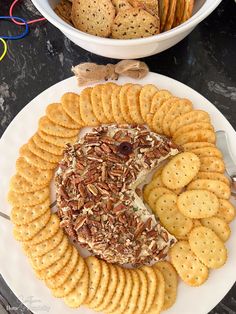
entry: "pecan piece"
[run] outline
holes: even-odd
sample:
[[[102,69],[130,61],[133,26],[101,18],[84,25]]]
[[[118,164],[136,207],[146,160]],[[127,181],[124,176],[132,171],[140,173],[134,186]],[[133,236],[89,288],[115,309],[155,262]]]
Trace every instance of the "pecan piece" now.
[[[169,237],[168,236],[167,232],[163,230],[162,230],[160,234],[160,235],[166,243],[167,242],[168,242]]]
[[[99,147],[95,147],[94,150],[98,156],[102,156],[104,153],[104,151]]]
[[[115,170],[110,170],[109,174],[110,174],[115,177],[119,177],[123,174],[123,170],[119,170],[113,169]]]
[[[94,175],[84,180],[84,184],[86,184],[84,185],[96,182],[99,176],[99,174],[95,174],[97,175]]]
[[[94,202],[93,201],[89,201],[84,204],[84,208],[87,209],[92,208],[94,206]]]
[[[101,140],[103,143],[110,144],[114,144],[115,143],[114,139],[108,136],[103,136]]]
[[[69,197],[67,193],[63,187],[61,186],[59,193],[65,200],[68,200]]]
[[[103,162],[103,159],[96,156],[87,156],[88,160],[100,162],[100,163]]]
[[[144,230],[147,229],[147,230],[151,230],[152,224],[152,218],[150,218],[152,217],[148,218],[144,224]]]
[[[102,165],[102,170],[101,168],[102,171],[101,176],[101,180],[104,182],[107,178],[107,172],[106,165],[104,162]]]
[[[88,183],[87,188],[94,196],[97,196],[98,194],[98,190],[95,185],[91,184],[89,184]]]
[[[102,189],[102,188],[98,186],[99,187],[97,187],[102,196],[110,196],[110,192],[108,190],[104,189]]]
[[[78,170],[84,170],[85,166],[79,161],[77,161],[77,165],[76,165]]]
[[[142,192],[141,188],[136,188],[135,190],[136,194],[140,197],[142,197]]]
[[[115,193],[119,192],[119,189],[116,184],[110,183],[108,183],[108,185],[110,189],[113,193]]]
[[[164,249],[160,251],[158,255],[159,259],[163,259],[166,258],[167,254],[165,251],[165,249]]]
[[[78,190],[80,194],[83,198],[86,198],[87,195],[86,190],[82,183],[78,185]]]
[[[135,237],[138,237],[145,229],[145,224],[142,222],[141,221],[138,225],[134,234]]]
[[[107,144],[105,143],[104,142],[101,146],[101,150],[102,148],[103,152],[108,153],[112,152],[111,151],[111,150]]]
[[[121,158],[120,158],[117,156],[113,154],[108,154],[107,159],[109,161],[116,163],[120,163],[121,162]]]
[[[125,208],[126,210],[126,206],[122,204],[120,204],[116,206],[113,208],[113,210],[116,214],[117,213],[124,210]]]
[[[157,231],[156,232],[153,228],[151,231],[147,232],[147,236],[150,238],[157,237],[158,234]]]
[[[66,220],[62,220],[60,223],[60,227],[62,228],[64,228],[69,225],[70,225],[70,220],[64,219]]]
[[[77,231],[82,227],[85,222],[86,222],[87,218],[86,216],[79,216],[76,220],[74,226],[75,230]]]
[[[109,211],[113,210],[112,209],[113,204],[111,199],[108,199],[106,206],[106,209]]]

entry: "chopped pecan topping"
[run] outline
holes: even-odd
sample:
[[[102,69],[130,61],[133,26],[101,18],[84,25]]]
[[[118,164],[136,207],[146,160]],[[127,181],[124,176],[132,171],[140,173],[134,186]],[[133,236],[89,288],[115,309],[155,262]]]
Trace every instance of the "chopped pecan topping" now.
[[[177,241],[170,235],[148,211],[140,198],[142,194],[140,189],[136,184],[164,159],[178,152],[177,147],[168,139],[153,133],[143,126],[124,126],[95,127],[92,132],[87,134],[74,145],[68,144],[65,150],[63,159],[60,163],[55,179],[57,196],[58,214],[61,220],[60,226],[64,229],[74,242],[79,244],[97,256],[109,262],[121,264],[129,263],[135,265],[148,264],[166,257],[169,247]]]

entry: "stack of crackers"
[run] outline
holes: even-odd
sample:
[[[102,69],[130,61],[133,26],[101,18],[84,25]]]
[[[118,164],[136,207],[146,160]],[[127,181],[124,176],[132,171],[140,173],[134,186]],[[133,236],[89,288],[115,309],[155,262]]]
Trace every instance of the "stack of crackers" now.
[[[229,200],[231,192],[229,179],[224,175],[225,167],[222,154],[215,145],[216,135],[209,114],[201,110],[194,109],[190,100],[174,96],[168,90],[160,90],[154,85],[125,84],[121,86],[113,83],[106,83],[83,89],[82,94],[67,93],[62,96],[60,103],[50,104],[46,110],[46,115],[40,118],[37,131],[20,150],[20,155],[16,162],[16,173],[11,179],[8,199],[12,206],[11,219],[14,225],[14,238],[20,241],[37,277],[43,281],[55,297],[62,298],[69,307],[76,308],[83,304],[96,311],[112,314],[130,313],[159,313],[175,304],[179,276],[189,286],[199,286],[207,280],[210,270],[223,266],[227,258],[225,243],[230,235],[230,222],[235,218],[235,209]],[[143,192],[144,200],[162,224],[178,241],[170,250],[166,261],[159,262],[152,266],[145,266],[135,269],[131,269],[111,264],[92,256],[84,259],[62,230],[58,216],[52,213],[50,207],[50,183],[66,144],[75,142],[81,128],[88,126],[95,126],[114,123],[147,124],[152,131],[172,137],[176,143],[182,147],[182,152],[174,157],[155,173],[150,183],[145,186]]]
[[[194,0],[108,0],[72,0],[61,0],[56,6],[55,11],[62,19],[79,30],[97,36],[104,37],[108,37],[116,39],[129,39],[149,37],[171,29],[178,26],[186,21],[192,16]]]
[[[184,282],[192,286],[198,286],[204,283],[208,277],[209,269],[222,267],[227,260],[227,251],[224,244],[229,238],[231,233],[229,223],[235,218],[235,210],[229,200],[231,194],[230,190],[229,181],[224,175],[224,165],[220,151],[213,146],[203,146],[210,144],[202,142],[193,142],[185,144],[185,149],[189,150],[178,155],[155,173],[152,180],[144,189],[144,197],[147,203],[159,219],[164,227],[180,241],[170,250],[170,258],[173,265]]]

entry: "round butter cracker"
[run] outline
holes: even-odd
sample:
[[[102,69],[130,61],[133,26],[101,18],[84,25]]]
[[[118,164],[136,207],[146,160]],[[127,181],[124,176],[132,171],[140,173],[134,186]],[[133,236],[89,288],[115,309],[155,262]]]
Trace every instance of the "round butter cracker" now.
[[[27,242],[28,244],[28,245],[32,246],[40,243],[50,238],[56,234],[60,227],[60,221],[57,215],[58,214],[52,214],[49,221],[48,222],[45,226],[34,238]]]
[[[138,84],[135,84],[130,86],[127,92],[127,103],[129,108],[129,112],[132,119],[135,123],[139,124],[143,124],[144,122],[144,121],[141,114],[140,107],[140,98],[139,100],[140,93],[142,89],[142,86]]]
[[[109,120],[107,119],[103,109],[102,96],[102,91],[103,85],[101,84],[97,84],[99,85],[94,86],[91,92],[91,101],[93,112],[97,119],[100,123],[105,124],[109,123]]]
[[[45,278],[45,282],[48,288],[53,289],[57,288],[63,285],[63,284],[67,279],[75,268],[78,261],[78,259],[84,260],[79,255],[77,248],[73,246],[71,256],[68,262],[62,267],[60,271],[59,271],[53,276],[49,278]],[[60,260],[57,262],[61,262],[61,258]]]
[[[42,189],[34,192],[28,193],[22,193],[20,194],[10,190],[8,194],[8,200],[11,205],[15,207],[19,206],[20,207],[24,207],[37,205],[42,203],[47,199],[50,197],[50,191],[49,187],[46,187]]]
[[[203,130],[210,130],[214,131],[214,129],[211,123],[209,122],[195,122],[190,124],[184,125],[176,130],[172,136],[174,141],[179,135],[190,132],[191,131],[202,129]]]
[[[80,110],[80,97],[78,94],[74,93],[65,93],[61,98],[61,104],[63,109],[67,114],[74,122],[78,124],[78,129],[84,125],[83,121],[81,117]],[[77,133],[73,134],[73,131],[78,133],[78,130],[67,129],[65,133],[70,134],[66,136],[68,137],[77,135],[75,134]]]
[[[147,122],[147,114],[149,114],[151,110],[151,108],[152,100],[154,96],[158,91],[157,87],[151,84],[146,84],[148,85],[144,85],[141,89],[139,97],[140,107],[141,117],[142,115],[143,120]]]
[[[118,85],[114,87],[113,90],[111,97],[112,114],[116,123],[118,124],[122,124],[126,123],[126,122],[123,116],[121,111],[120,100],[120,96],[121,86],[118,86]]]
[[[157,286],[156,290],[155,295],[152,306],[148,313],[153,314],[160,313],[162,309],[164,304],[165,288],[165,284],[164,277],[159,269],[154,267],[154,269],[157,279]]]
[[[174,268],[171,264],[171,263],[166,261],[163,261],[156,263],[153,268],[157,268],[162,274],[164,278],[165,286],[164,304],[163,305],[162,310],[166,310],[173,306],[174,302],[175,304],[177,294],[178,278],[177,274]]]
[[[125,288],[126,280],[125,272],[123,268],[119,266],[115,266],[117,267],[118,275],[118,280],[117,287],[112,299],[109,303],[104,310],[105,313],[111,313],[117,308],[119,304]]]
[[[62,156],[53,154],[41,148],[34,142],[33,138],[31,138],[28,142],[28,147],[31,152],[40,158],[46,161],[46,162],[57,163],[61,160]]]
[[[101,278],[102,272],[102,265],[100,261],[95,257],[91,256],[86,259],[86,263],[89,271],[89,289],[87,298],[85,302],[85,304],[90,304],[90,303],[94,298],[96,294]]]
[[[45,269],[39,270],[34,268],[35,273],[36,273],[39,278],[43,280],[46,280],[53,277],[62,269],[63,269],[70,259],[72,254],[72,246],[70,245],[68,245],[66,250],[63,254],[62,256],[61,256],[53,263],[48,267]],[[34,265],[31,260],[31,265],[34,267]],[[49,261],[49,260],[50,259],[46,260]]]
[[[171,97],[163,102],[163,104],[158,108],[153,117],[152,126],[153,130],[157,133],[163,133],[162,123],[164,118],[167,113],[171,108],[178,99],[179,101],[179,98],[175,97]]]
[[[202,110],[193,110],[191,111],[186,113],[176,118],[177,119],[173,121],[170,127],[170,132],[172,136],[173,136],[176,131],[180,128],[186,125],[192,124],[198,122],[210,122],[210,117],[208,113]]]
[[[100,261],[101,265],[102,265],[102,269],[100,281],[94,297],[90,303],[88,303],[88,306],[93,309],[93,308],[95,309],[101,304],[103,300],[109,284],[110,276],[110,269],[108,265],[105,261]]]
[[[27,162],[25,158],[21,157],[19,157],[16,162],[16,166],[17,172],[29,182],[39,185],[49,184],[53,175],[53,171],[51,170],[43,170],[38,168]]]
[[[143,313],[149,313],[149,312],[151,308],[152,307],[156,292],[158,283],[158,279],[156,275],[156,273],[153,267],[145,266],[144,266],[139,269],[143,272],[144,272],[147,278],[148,284],[148,289],[147,293],[146,304]]]
[[[21,206],[17,207],[17,206],[12,208],[11,213],[11,218],[12,222],[16,225],[24,225],[29,224],[41,216],[47,211],[51,212],[50,211],[50,201],[48,197],[46,200],[39,204],[32,206],[25,206],[27,207]]]
[[[226,178],[226,175],[220,173],[214,172],[209,172],[199,171],[197,175],[194,179],[194,180],[201,179],[215,180],[224,182],[224,183],[230,187],[230,182],[228,178],[227,176]]]
[[[156,188],[155,188],[149,193],[147,202],[150,208],[154,211],[155,209],[156,203],[159,198],[163,195],[168,194],[175,194],[175,193],[168,189],[164,187],[158,187]]]
[[[102,85],[102,94],[101,92],[103,110],[104,114],[106,117],[107,121],[111,123],[115,122],[115,119],[113,114],[112,101],[112,97],[113,93],[116,89],[118,86],[117,84],[113,83],[107,83]]]
[[[164,132],[165,135],[170,136],[170,127],[173,121],[178,117],[187,112],[190,112],[192,109],[192,104],[190,100],[186,99],[178,99],[180,100],[176,101],[167,113],[164,118],[162,122],[162,128]]]
[[[50,238],[40,243],[29,247],[29,254],[33,257],[38,257],[43,255],[47,253],[59,245],[59,244],[62,240],[64,234],[61,228],[59,229],[58,229],[57,233]]]
[[[82,277],[86,268],[87,268],[87,265],[85,264],[83,259],[79,259],[75,267],[72,272],[63,284],[59,287],[51,290],[53,296],[59,298],[66,297],[76,286]]]
[[[13,230],[13,234],[15,239],[22,242],[25,241],[31,240],[39,231],[43,229],[48,222],[50,218],[51,214],[49,210],[48,210],[38,218],[34,220],[34,221],[27,225],[23,225],[19,226],[15,225]]]
[[[120,108],[122,116],[126,123],[133,124],[134,122],[129,112],[129,109],[127,101],[127,93],[128,89],[133,85],[130,83],[126,83],[128,84],[125,84],[121,87],[119,97]]]
[[[127,269],[124,269],[125,276],[126,280],[126,284],[125,285],[124,290],[119,303],[117,307],[114,311],[110,312],[110,314],[119,314],[126,310],[127,306],[132,290],[134,284],[133,283],[132,275],[131,274],[131,270]]]
[[[70,129],[57,124],[48,119],[48,117],[46,116],[44,116],[39,119],[39,130],[40,130],[50,135],[62,137],[72,137],[77,135],[78,134],[78,130],[76,129]],[[62,105],[63,107],[63,103],[62,101]],[[64,108],[63,108],[64,110],[66,109]],[[74,105],[73,106],[74,108]]]
[[[136,314],[143,314],[146,305],[148,288],[148,281],[146,273],[139,269],[136,269],[136,273],[138,274],[140,282],[141,282],[140,290],[136,306],[134,312]]]
[[[216,143],[216,137],[215,132],[211,130],[206,130],[199,129],[195,130],[182,134],[175,138],[175,142],[177,145],[181,145],[185,144],[189,142],[208,142],[214,144]]]
[[[88,293],[89,277],[89,273],[87,268],[86,267],[82,276],[74,289],[65,297],[64,298],[65,304],[72,308],[78,308],[82,305],[86,298]]]
[[[96,117],[93,111],[92,104],[91,100],[92,88],[86,88],[81,92],[80,97],[80,111],[81,117],[85,125],[90,126],[98,126],[99,124],[99,122]]]
[[[63,240],[52,250],[41,256],[37,256],[33,257],[31,255],[31,261],[34,268],[38,270],[43,270],[47,268],[57,261],[65,252],[67,250],[69,243],[67,236],[65,236],[61,239]]]
[[[96,309],[94,310],[101,312],[108,306],[111,301],[112,300],[117,288],[118,284],[118,271],[116,266],[112,264],[108,264],[109,269],[110,273],[110,277],[109,284],[106,289],[103,299],[100,305],[96,307]]]
[[[27,143],[20,148],[20,156],[25,158],[27,162],[37,168],[44,170],[53,170],[57,167],[57,163],[50,162],[45,160],[31,152]]]
[[[58,103],[55,103],[48,105],[46,109],[46,114],[49,119],[50,120],[56,124],[57,124],[66,128],[73,129],[79,129],[80,125],[73,120],[72,120],[70,116],[69,117],[65,111],[64,111],[62,106]]]
[[[35,184],[32,182],[27,181],[25,178],[18,173],[11,178],[10,183],[10,189],[15,192],[21,194],[26,193],[30,193],[35,192],[44,188],[48,185],[48,181],[47,183],[39,184]]]

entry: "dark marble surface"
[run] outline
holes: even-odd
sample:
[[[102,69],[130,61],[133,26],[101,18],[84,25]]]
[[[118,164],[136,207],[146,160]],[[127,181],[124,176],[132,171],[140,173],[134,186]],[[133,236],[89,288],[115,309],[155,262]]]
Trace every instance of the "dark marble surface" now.
[[[189,36],[176,46],[160,54],[144,59],[152,71],[172,77],[192,87],[211,101],[226,117],[236,129],[236,3],[232,0],[223,0],[218,9],[195,29]],[[85,61],[96,62],[103,64],[117,62],[90,53],[74,45],[49,23],[41,23],[40,26],[32,26],[30,34],[26,39],[9,43],[9,48],[7,56],[0,64],[0,136],[14,117],[26,104],[41,92],[53,84],[71,76],[71,66]],[[5,313],[2,304],[9,302],[8,313],[30,313],[19,302],[0,276],[0,314]],[[231,314],[236,313],[236,284],[227,295],[210,313],[215,314]],[[31,17],[37,13],[32,4],[28,1],[22,1],[20,6],[15,10],[15,14],[24,17]],[[7,22],[0,22],[0,35],[16,31],[16,27]],[[7,15],[10,0],[1,0],[0,5],[0,15]]]

